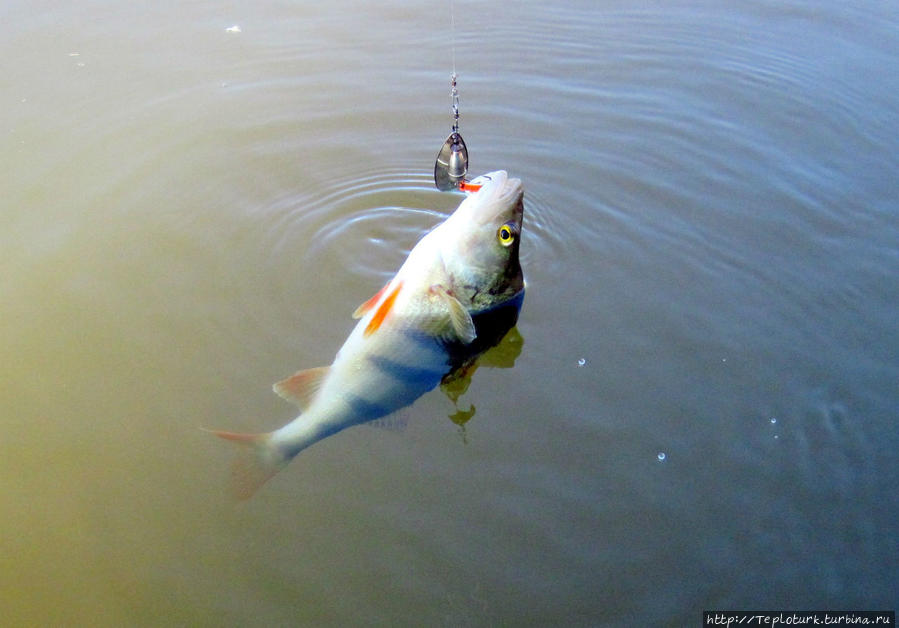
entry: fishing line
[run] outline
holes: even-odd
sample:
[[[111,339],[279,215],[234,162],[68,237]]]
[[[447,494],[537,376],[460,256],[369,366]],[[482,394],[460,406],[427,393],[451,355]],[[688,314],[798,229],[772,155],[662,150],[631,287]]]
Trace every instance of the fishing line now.
[[[456,74],[456,51],[455,30],[454,7],[454,0],[451,0],[450,4],[451,8],[451,35],[452,57],[452,75],[455,80]]]
[[[459,131],[459,98],[457,84],[454,0],[451,0],[451,44],[452,56],[451,93],[453,122],[450,135],[446,139],[439,152],[435,164],[434,172],[435,186],[442,191],[448,191],[456,189],[465,189],[465,178],[468,172],[468,151],[464,141]]]

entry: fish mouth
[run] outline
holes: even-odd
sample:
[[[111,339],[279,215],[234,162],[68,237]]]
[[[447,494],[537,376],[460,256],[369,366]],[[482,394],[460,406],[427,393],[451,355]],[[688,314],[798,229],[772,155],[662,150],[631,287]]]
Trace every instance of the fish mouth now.
[[[472,186],[481,186],[478,190],[471,194],[475,203],[480,207],[485,208],[489,207],[506,209],[521,203],[523,196],[523,187],[520,179],[508,177],[507,171],[499,170],[479,176],[470,182]]]
[[[521,201],[523,194],[523,186],[521,180],[517,178],[508,178],[503,187],[500,197],[500,201],[512,205],[516,204]]]

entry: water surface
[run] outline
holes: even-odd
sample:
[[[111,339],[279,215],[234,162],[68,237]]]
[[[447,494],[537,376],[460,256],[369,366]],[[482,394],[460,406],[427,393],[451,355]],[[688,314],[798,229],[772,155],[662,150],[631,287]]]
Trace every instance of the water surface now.
[[[247,504],[233,504],[225,493],[229,448],[197,427],[265,431],[292,419],[292,408],[270,392],[271,383],[298,369],[327,364],[353,325],[350,313],[383,284],[422,234],[455,207],[459,198],[433,189],[430,169],[451,124],[449,89],[453,44],[449,3],[196,3],[145,7],[105,2],[4,4],[0,42],[0,172],[0,604],[9,623],[105,625],[696,625],[707,608],[894,608],[899,569],[897,474],[899,207],[899,10],[892,2],[517,3],[514,9],[455,1],[455,43],[463,129],[475,173],[502,168],[526,182],[526,216],[522,254],[529,290],[518,328],[523,344],[513,369],[480,369],[457,405],[436,391],[414,405],[403,431],[356,427],[313,446]],[[461,428],[448,417],[472,405],[476,415]]]

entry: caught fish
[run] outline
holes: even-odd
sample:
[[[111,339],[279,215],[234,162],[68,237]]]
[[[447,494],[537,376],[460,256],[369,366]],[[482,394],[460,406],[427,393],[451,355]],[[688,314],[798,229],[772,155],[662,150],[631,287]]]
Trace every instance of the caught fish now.
[[[524,280],[518,256],[523,214],[522,183],[501,170],[477,178],[465,187],[467,195],[452,215],[421,238],[392,279],[379,292],[356,309],[353,316],[359,321],[329,366],[303,370],[273,385],[276,393],[301,407],[299,417],[275,431],[256,435],[213,430],[215,434],[244,448],[233,469],[233,488],[236,496],[246,499],[301,451],[325,438],[351,426],[380,419],[408,405],[437,386],[446,375],[500,341],[516,321],[524,296]]]

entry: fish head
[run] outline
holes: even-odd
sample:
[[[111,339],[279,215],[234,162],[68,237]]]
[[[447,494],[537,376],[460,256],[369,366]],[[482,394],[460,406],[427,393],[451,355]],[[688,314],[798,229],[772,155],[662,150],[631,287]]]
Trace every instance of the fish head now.
[[[441,226],[440,249],[444,267],[450,278],[453,293],[469,311],[476,312],[491,309],[520,296],[524,287],[524,281],[519,259],[519,250],[523,216],[523,188],[520,179],[508,177],[506,171],[496,171],[478,177],[472,181],[469,187],[476,190],[469,193],[456,210]]]

